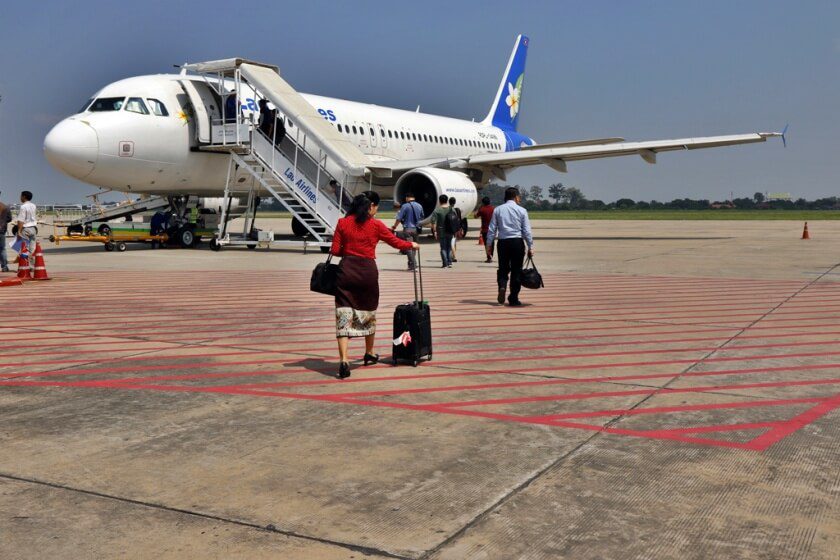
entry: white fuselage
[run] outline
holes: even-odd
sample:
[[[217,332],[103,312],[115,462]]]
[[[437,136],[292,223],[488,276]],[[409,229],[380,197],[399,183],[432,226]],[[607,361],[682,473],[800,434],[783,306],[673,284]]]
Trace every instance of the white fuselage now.
[[[190,101],[178,80],[189,79],[204,87],[207,82],[195,76],[173,75],[156,75],[130,78],[110,84],[95,94],[93,100],[113,100],[96,111],[88,103],[83,111],[60,122],[46,137],[44,145],[46,156],[53,165],[69,175],[93,185],[131,193],[179,195],[184,194],[207,196],[219,195],[225,188],[228,160],[227,155],[197,150],[195,125]],[[443,157],[454,158],[477,154],[502,152],[513,148],[502,129],[474,122],[313,95],[303,94],[304,98],[329,122],[373,160],[418,160]],[[245,117],[256,120],[258,109],[249,91],[244,89],[240,100]],[[294,134],[295,122],[288,122],[287,133]]]

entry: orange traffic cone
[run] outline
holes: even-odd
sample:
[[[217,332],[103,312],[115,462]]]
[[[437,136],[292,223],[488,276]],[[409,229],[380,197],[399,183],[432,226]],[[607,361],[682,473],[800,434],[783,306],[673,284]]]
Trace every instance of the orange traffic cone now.
[[[5,279],[0,280],[0,287],[5,287],[10,286],[21,285],[22,281],[19,279],[15,277],[11,278]]]
[[[32,279],[28,250],[25,242],[23,242],[17,261],[18,261],[18,269],[17,278],[23,281]]]
[[[480,232],[478,239],[478,245],[484,245],[484,241],[483,236]]]
[[[804,228],[801,239],[805,240],[806,239],[810,239],[810,237],[808,228],[808,224],[809,223],[805,222]]]
[[[34,255],[35,259],[34,273],[33,280],[37,280],[41,281],[50,280],[46,270],[45,263],[41,249],[40,243],[36,243],[36,247]]]

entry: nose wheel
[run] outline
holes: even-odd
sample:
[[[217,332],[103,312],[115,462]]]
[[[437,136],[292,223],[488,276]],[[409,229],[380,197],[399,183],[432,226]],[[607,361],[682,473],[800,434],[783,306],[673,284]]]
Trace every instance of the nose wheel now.
[[[189,248],[193,247],[196,243],[197,237],[191,224],[186,226],[182,226],[176,233],[176,238],[181,247],[185,248]]]

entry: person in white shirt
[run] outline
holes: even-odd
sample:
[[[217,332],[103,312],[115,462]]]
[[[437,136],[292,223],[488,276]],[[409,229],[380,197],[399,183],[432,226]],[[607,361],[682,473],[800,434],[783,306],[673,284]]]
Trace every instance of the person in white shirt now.
[[[25,241],[29,250],[34,251],[37,240],[37,225],[36,208],[35,204],[31,202],[33,196],[30,191],[22,191],[20,197],[21,203],[17,219],[17,235]]]

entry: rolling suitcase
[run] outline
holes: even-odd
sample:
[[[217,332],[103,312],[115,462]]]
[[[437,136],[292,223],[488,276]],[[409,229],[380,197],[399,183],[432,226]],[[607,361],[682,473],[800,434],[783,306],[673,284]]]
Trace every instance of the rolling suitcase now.
[[[416,367],[422,358],[432,360],[432,338],[430,308],[423,298],[422,273],[418,249],[414,274],[415,301],[397,306],[394,314],[393,327],[394,342],[392,354],[392,364],[396,366],[399,361],[407,361]],[[418,292],[418,273],[419,275],[419,295]]]

